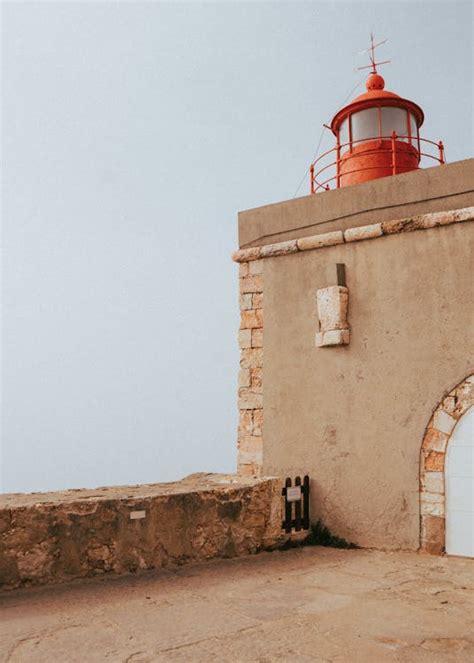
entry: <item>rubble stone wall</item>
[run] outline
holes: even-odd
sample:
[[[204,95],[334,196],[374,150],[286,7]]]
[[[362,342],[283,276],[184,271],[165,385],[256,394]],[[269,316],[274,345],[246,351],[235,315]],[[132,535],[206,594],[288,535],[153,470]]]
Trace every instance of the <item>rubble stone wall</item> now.
[[[224,475],[197,474],[175,483],[29,494],[10,494],[0,496],[0,586],[9,588],[23,585],[59,582],[80,577],[108,574],[124,574],[141,570],[180,565],[216,557],[235,557],[274,547],[281,540],[281,484],[274,478],[256,479]]]

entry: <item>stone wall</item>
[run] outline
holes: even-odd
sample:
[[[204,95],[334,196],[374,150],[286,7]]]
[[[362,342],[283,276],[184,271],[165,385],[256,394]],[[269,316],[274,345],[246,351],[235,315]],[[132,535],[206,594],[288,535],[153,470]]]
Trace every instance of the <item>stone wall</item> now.
[[[263,459],[263,332],[263,259],[245,262],[239,264],[240,288],[240,317],[239,344],[241,356],[238,383],[239,387],[238,468],[239,474],[243,476],[260,476]]]
[[[176,483],[30,494],[0,495],[0,586],[15,587],[24,584],[53,583],[79,577],[107,574],[120,574],[161,567],[169,567],[216,557],[232,557],[252,553],[277,545],[281,537],[281,485],[277,479],[238,478],[231,475],[196,474]]]

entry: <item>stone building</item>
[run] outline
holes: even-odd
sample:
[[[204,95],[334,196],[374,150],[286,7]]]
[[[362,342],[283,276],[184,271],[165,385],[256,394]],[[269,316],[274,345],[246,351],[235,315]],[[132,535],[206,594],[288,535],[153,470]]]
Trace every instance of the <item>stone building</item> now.
[[[337,113],[331,126],[336,137],[336,174],[321,183],[316,172],[318,164],[311,168],[312,195],[239,213],[239,249],[232,258],[239,263],[241,324],[240,331],[238,466],[242,475],[311,476],[311,520],[321,519],[334,533],[364,547],[416,550],[474,556],[474,494],[472,430],[474,391],[472,280],[473,192],[474,160],[445,164],[443,143],[431,144],[439,149],[439,165],[421,169],[420,127],[424,117],[420,107],[384,90],[384,83],[373,67],[366,93]]]

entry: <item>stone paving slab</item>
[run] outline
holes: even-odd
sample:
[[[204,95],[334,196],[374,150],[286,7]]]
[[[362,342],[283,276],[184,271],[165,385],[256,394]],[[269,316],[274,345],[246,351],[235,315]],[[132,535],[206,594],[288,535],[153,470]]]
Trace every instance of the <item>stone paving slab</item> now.
[[[108,661],[123,663],[148,663],[172,661],[199,662],[217,661],[226,663],[287,661],[376,662],[465,662],[474,660],[474,564],[472,560],[399,553],[321,548],[304,548],[186,566],[177,570],[153,572],[113,579],[109,578],[76,581],[66,585],[9,591],[0,596],[0,661],[11,663],[92,663]]]

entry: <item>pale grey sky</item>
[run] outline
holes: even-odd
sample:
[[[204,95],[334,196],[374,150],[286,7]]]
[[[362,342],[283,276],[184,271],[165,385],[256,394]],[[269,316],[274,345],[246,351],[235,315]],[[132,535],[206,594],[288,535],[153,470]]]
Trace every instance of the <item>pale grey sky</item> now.
[[[292,197],[312,157],[321,130],[363,74],[353,70],[367,61],[357,53],[368,45],[369,31],[389,40],[380,53],[393,62],[382,69],[388,88],[422,105],[426,118],[422,136],[445,140],[447,160],[455,161],[472,155],[472,5],[467,2],[239,2],[235,3],[49,2],[2,4],[3,300],[3,345],[2,468],[4,492],[173,480],[193,471],[234,471],[236,458],[237,300],[237,268],[229,258],[237,243],[236,211]],[[331,147],[330,135],[326,135],[321,149]],[[308,193],[306,179],[299,195]]]

